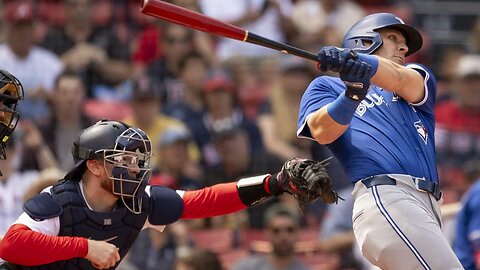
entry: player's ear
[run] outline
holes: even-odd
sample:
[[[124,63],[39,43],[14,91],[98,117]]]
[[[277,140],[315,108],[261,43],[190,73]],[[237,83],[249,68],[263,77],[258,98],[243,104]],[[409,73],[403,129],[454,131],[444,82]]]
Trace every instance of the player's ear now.
[[[87,168],[93,175],[97,176],[101,176],[101,175],[104,171],[103,161],[93,160],[87,160],[86,163]]]

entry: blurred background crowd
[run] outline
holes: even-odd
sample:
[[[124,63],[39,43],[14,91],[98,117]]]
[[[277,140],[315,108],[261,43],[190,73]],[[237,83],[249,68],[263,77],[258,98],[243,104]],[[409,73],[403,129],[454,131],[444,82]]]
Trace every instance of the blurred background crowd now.
[[[70,147],[80,130],[102,118],[121,120],[141,128],[150,136],[155,149],[154,172],[149,184],[166,186],[176,189],[191,190],[252,175],[277,172],[285,161],[293,156],[324,160],[332,155],[325,147],[296,137],[297,114],[300,99],[309,82],[321,74],[314,63],[250,44],[224,39],[151,18],[140,13],[140,0],[40,0],[36,1],[4,0],[0,2],[0,69],[8,70],[24,84],[26,99],[20,103],[21,121],[8,145],[7,160],[0,163],[0,235],[4,234],[9,226],[21,212],[22,202],[54,181],[61,179],[73,164]],[[468,188],[480,176],[480,5],[479,1],[385,0],[172,0],[175,4],[239,26],[254,33],[316,53],[324,45],[340,45],[345,32],[355,21],[372,12],[392,12],[419,29],[424,37],[424,47],[408,61],[426,65],[436,73],[438,88],[435,135],[439,170],[445,203],[458,202]],[[327,207],[321,203],[313,203],[303,214],[288,196],[273,199],[266,203],[237,214],[212,219],[180,222],[168,227],[165,232],[144,231],[121,268],[134,270],[173,269],[189,270],[205,269],[365,269],[352,243],[350,185],[337,161],[332,159],[328,168],[337,188],[347,201]]]

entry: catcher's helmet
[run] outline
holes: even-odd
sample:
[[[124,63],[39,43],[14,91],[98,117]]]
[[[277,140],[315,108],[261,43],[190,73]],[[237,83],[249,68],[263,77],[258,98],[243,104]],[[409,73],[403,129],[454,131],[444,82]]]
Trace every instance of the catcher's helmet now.
[[[23,87],[19,80],[14,76],[8,72],[4,70],[0,70],[0,112],[2,112],[0,119],[0,159],[6,159],[5,148],[5,144],[9,139],[11,135],[15,129],[19,119],[19,114],[16,110],[16,107],[19,100],[23,99],[24,95]]]
[[[356,51],[362,53],[371,54],[381,46],[383,42],[381,36],[377,31],[378,30],[384,28],[391,28],[400,31],[406,39],[408,50],[406,57],[417,51],[421,48],[423,41],[422,37],[418,31],[411,26],[404,23],[402,19],[390,13],[374,13],[363,18],[353,25],[345,35],[341,47],[354,49]]]
[[[86,170],[86,160],[103,160],[105,169],[113,183],[112,190],[114,194],[119,195],[127,208],[134,213],[140,213],[141,209],[141,196],[150,178],[151,169],[149,163],[151,156],[151,142],[146,133],[142,130],[117,121],[101,120],[94,125],[87,128],[81,132],[77,139],[73,144],[72,153],[75,162],[75,166],[65,177],[65,179],[79,181]],[[111,172],[107,169],[106,164],[110,164],[112,167]],[[130,175],[134,169],[136,175]]]

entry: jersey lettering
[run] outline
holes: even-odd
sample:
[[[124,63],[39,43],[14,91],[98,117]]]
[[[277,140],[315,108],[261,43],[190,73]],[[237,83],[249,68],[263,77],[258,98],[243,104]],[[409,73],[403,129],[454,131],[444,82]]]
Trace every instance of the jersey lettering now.
[[[371,94],[367,94],[366,98],[362,101],[361,102],[357,108],[356,112],[359,116],[363,116],[366,112],[368,108],[371,108],[377,105],[378,106],[385,102],[384,101],[383,96],[376,94],[378,93],[373,93]]]

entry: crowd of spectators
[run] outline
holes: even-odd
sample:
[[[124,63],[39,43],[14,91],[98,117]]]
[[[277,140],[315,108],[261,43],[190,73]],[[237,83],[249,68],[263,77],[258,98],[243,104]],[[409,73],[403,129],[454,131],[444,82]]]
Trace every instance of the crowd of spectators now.
[[[17,76],[24,86],[26,99],[19,104],[22,119],[7,150],[9,159],[0,163],[3,174],[0,179],[0,235],[4,234],[10,224],[21,211],[21,203],[27,195],[51,184],[74,164],[70,151],[72,142],[79,131],[102,118],[121,120],[141,128],[150,136],[154,149],[153,172],[150,184],[167,186],[174,189],[191,190],[260,173],[274,172],[290,157],[303,157],[323,160],[332,157],[326,147],[296,137],[297,112],[302,93],[312,79],[321,74],[314,63],[258,46],[221,38],[158,20],[140,13],[140,0],[42,0],[5,0],[1,2],[0,45],[0,67]],[[403,18],[412,18],[411,11],[404,7],[399,8],[386,1],[324,0],[170,0],[175,4],[242,27],[260,35],[314,52],[324,45],[340,45],[345,31],[356,21],[372,10],[398,11]],[[247,239],[263,240],[271,248],[269,241],[275,238],[273,225],[265,227],[263,221],[268,207],[278,203],[299,213],[298,206],[288,198],[280,198],[234,215],[192,222],[180,222],[161,233],[145,231],[121,269],[205,269],[202,265],[211,264],[213,269],[232,267],[234,262],[252,252],[265,253],[269,259],[271,249],[255,249]],[[469,39],[461,46],[450,47],[441,53],[441,65],[435,68],[439,86],[436,139],[438,163],[445,202],[458,202],[469,186],[462,166],[469,161],[480,159],[480,18],[472,27]],[[294,250],[308,265],[322,269],[368,269],[357,262],[346,265],[338,256],[353,258],[351,245],[338,251],[320,240],[330,238],[338,231],[351,238],[351,210],[347,204],[342,209],[314,203],[298,218],[285,209],[279,222],[291,223],[285,230],[315,232],[321,239],[310,248],[308,243]],[[212,238],[208,241],[224,241],[228,247],[213,252],[196,248],[195,234],[204,230],[221,231],[230,231],[229,240]],[[349,196],[349,182],[334,158],[328,168],[337,188],[346,190],[345,196]],[[235,269],[250,269],[248,265],[257,263],[267,264],[268,259],[251,259],[239,264]],[[306,253],[328,253],[330,257],[317,256],[315,261]],[[421,63],[429,48],[425,47],[415,61]],[[281,269],[287,261],[283,260],[278,267],[270,266],[264,269]],[[339,219],[322,224],[335,215]],[[289,233],[279,232],[289,240]]]

